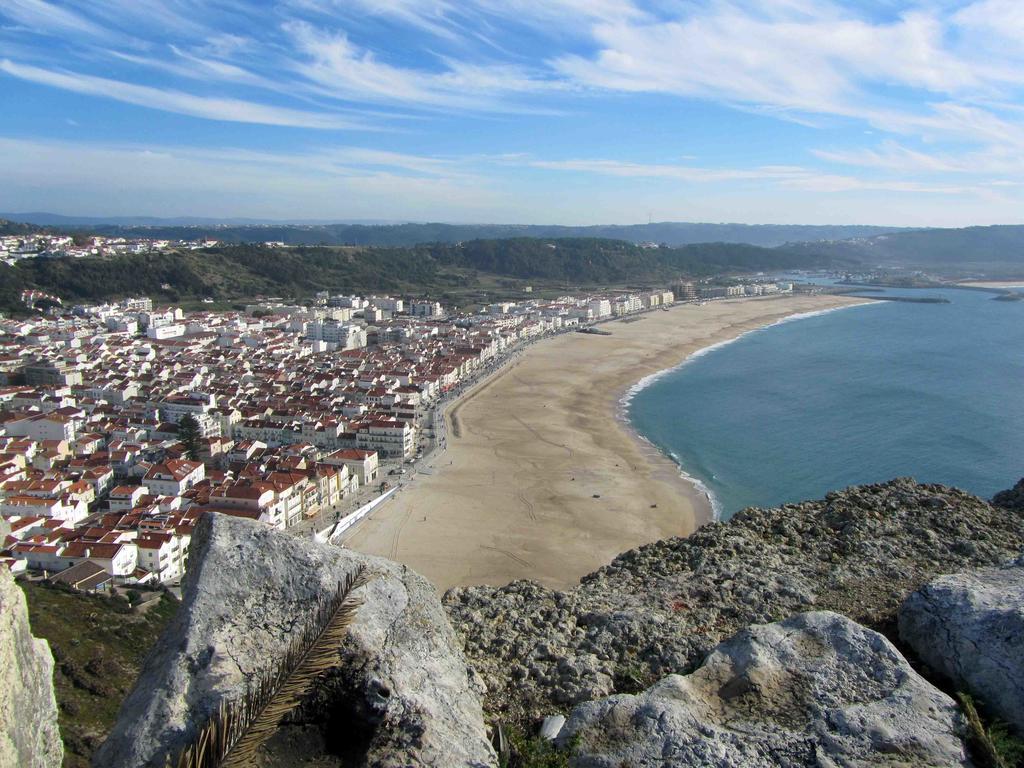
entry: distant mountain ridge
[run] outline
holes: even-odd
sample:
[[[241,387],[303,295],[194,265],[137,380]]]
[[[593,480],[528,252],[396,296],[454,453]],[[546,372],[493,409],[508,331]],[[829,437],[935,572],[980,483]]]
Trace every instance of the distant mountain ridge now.
[[[229,217],[225,218],[196,216],[163,217],[145,216],[75,216],[44,212],[4,213],[0,211],[0,220],[44,226],[83,226],[87,227],[104,226],[148,227],[153,226],[214,227],[237,226],[315,226],[344,224],[379,225],[392,225],[406,223],[402,220],[384,219],[352,219],[348,220],[326,219],[292,219],[272,220],[248,217]]]
[[[208,237],[231,243],[277,241],[292,245],[319,245],[408,246],[426,243],[451,243],[477,239],[538,238],[594,238],[622,240],[634,243],[653,242],[676,246],[713,242],[738,243],[774,248],[787,243],[869,237],[902,230],[898,228],[863,225],[754,225],[727,223],[666,222],[630,225],[590,225],[586,226],[494,224],[406,223],[363,221],[327,222],[318,220],[278,222],[247,219],[217,219],[198,217],[159,218],[155,217],[77,217],[39,212],[35,213],[0,213],[0,219],[53,227],[84,227],[101,234],[176,239],[193,239]]]
[[[676,249],[700,245],[722,245],[776,249],[788,252],[787,258],[825,264],[860,264],[866,268],[922,269],[953,277],[981,276],[992,278],[1024,278],[1024,225],[997,225],[956,228],[909,229],[859,225],[759,225],[668,222],[631,225],[597,225],[587,226],[419,223],[261,223],[257,222],[173,219],[138,217],[127,223],[101,223],[103,219],[88,220],[45,213],[31,214],[0,214],[0,234],[21,234],[34,228],[27,220],[48,231],[96,233],[101,235],[176,240],[214,239],[225,245],[279,243],[289,246],[345,245],[381,248],[405,248],[479,241],[612,240],[634,245],[649,243],[664,244]]]
[[[793,243],[786,249],[796,253],[812,254],[838,260],[857,261],[874,266],[939,270],[945,273],[983,273],[993,277],[1002,276],[1015,278],[1024,276],[1024,225],[993,225],[952,229],[911,230],[886,233],[864,238],[855,238],[829,242]]]

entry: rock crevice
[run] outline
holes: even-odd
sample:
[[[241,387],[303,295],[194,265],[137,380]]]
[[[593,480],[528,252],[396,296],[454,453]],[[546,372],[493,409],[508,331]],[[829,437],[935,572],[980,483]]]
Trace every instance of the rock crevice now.
[[[371,579],[360,591],[363,603],[342,647],[340,661],[268,744],[263,758],[266,765],[292,765],[304,751],[317,754],[317,765],[428,766],[489,766],[496,762],[484,729],[479,685],[466,663],[433,588],[424,579],[395,563],[294,537],[227,515],[207,514],[194,533],[181,608],[146,661],[137,684],[124,703],[115,728],[94,759],[97,768],[163,767],[164,755],[177,753],[225,697],[236,698],[244,694],[247,677],[281,656],[318,596],[331,593],[346,575],[364,566]]]

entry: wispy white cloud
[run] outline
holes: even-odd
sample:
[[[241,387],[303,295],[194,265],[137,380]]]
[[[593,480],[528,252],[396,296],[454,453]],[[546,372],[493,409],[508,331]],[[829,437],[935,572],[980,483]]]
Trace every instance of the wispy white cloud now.
[[[851,149],[812,149],[812,155],[831,163],[860,168],[875,169],[914,176],[926,176],[933,179],[940,176],[972,178],[979,185],[1006,186],[1006,176],[1017,176],[1024,180],[1024,157],[1016,148],[998,145],[988,145],[980,148],[957,152],[949,151],[929,151],[908,147],[894,140],[885,140],[877,146]]]
[[[260,216],[270,218],[380,218],[383,211],[394,211],[399,218],[438,220],[458,209],[463,216],[478,217],[507,203],[485,178],[477,177],[452,164],[430,158],[345,147],[289,153],[216,148],[103,144],[0,138],[0,156],[5,157],[5,184],[0,190],[0,208],[12,210],[59,207],[84,214],[147,212],[160,215]]]
[[[304,21],[293,21],[283,25],[300,55],[291,67],[301,77],[318,86],[319,92],[335,98],[437,108],[530,111],[528,107],[508,105],[503,98],[513,95],[547,92],[564,88],[560,82],[540,77],[516,65],[479,65],[448,59],[440,71],[400,67],[381,61],[373,52],[359,47],[344,33],[329,33]]]
[[[944,14],[938,7],[925,4],[882,22],[861,17],[851,8],[822,0],[784,4],[716,2],[691,6],[670,20],[603,22],[592,28],[596,51],[555,56],[551,65],[566,78],[597,90],[654,93],[706,99],[790,117],[822,115],[858,119],[884,131],[933,138],[957,137],[975,141],[1024,139],[1020,123],[1006,120],[993,105],[1001,99],[1016,100],[1024,83],[1024,48],[993,55],[981,31],[1000,24],[1011,30],[1021,17],[1020,4],[999,0],[982,0],[954,14]]]
[[[673,164],[621,164],[607,160],[545,161],[515,154],[491,157],[471,155],[442,158],[348,146],[272,152],[243,149],[30,140],[0,137],[0,156],[5,157],[5,184],[0,187],[0,210],[56,209],[84,215],[128,214],[234,216],[308,219],[381,218],[419,220],[590,223],[628,223],[654,209],[663,217],[721,220],[742,200],[744,221],[808,221],[808,211],[818,211],[817,221],[871,220],[889,223],[949,224],[1006,220],[1009,211],[1020,210],[1023,189],[1011,181],[1001,179],[983,186],[918,183],[899,179],[872,181],[792,166],[766,166],[753,169],[708,168],[673,170]],[[511,163],[557,174],[558,184],[531,181],[512,184],[494,169]],[[941,194],[954,214],[935,220],[934,206],[921,200]],[[879,216],[876,200],[879,193],[900,194],[900,204]],[[615,184],[584,183],[579,177],[597,173],[616,178]],[[569,183],[576,193],[564,194]]]
[[[111,49],[106,52],[114,59],[127,62],[150,69],[190,79],[249,85],[273,90],[279,88],[278,84],[274,81],[249,71],[242,67],[216,58],[205,58],[172,44],[166,47],[173,54],[171,58],[149,55],[140,55]]]
[[[475,131],[473,146],[487,153],[483,117],[499,115],[504,127],[522,115],[557,116],[558,146],[565,147],[570,127],[582,138],[576,155],[596,154],[605,159],[552,158],[543,150],[544,133],[531,121],[532,156],[437,158],[346,147],[306,154],[259,153],[250,159],[223,149],[206,159],[194,151],[187,161],[224,169],[237,162],[239,179],[259,162],[274,167],[282,180],[303,172],[320,183],[339,178],[438,180],[476,184],[503,164],[553,173],[572,181],[596,174],[622,181],[656,179],[661,190],[726,189],[851,198],[863,192],[973,199],[995,192],[1015,195],[1024,167],[1024,4],[1016,0],[904,0],[852,3],[835,0],[276,0],[272,5],[243,0],[0,0],[0,74],[62,90],[210,120],[321,129],[382,127],[401,116],[427,147],[433,130],[452,131],[448,115],[466,116],[458,130]],[[700,100],[797,123],[783,128],[790,143],[743,153],[751,161],[629,162],[644,154],[625,142],[613,152],[605,135],[599,148],[587,148],[591,119],[605,131],[618,123],[601,121],[601,109],[643,108],[638,120],[653,120],[664,149],[674,121]],[[665,119],[650,104],[678,102]],[[661,156],[679,158],[683,147],[668,148]],[[83,136],[97,124],[84,121]]]
[[[93,38],[108,39],[113,36],[106,28],[91,21],[86,17],[70,9],[42,0],[5,0],[0,5],[0,17],[5,17],[24,26],[30,32],[54,32],[62,34],[83,34]]]
[[[321,129],[367,129],[367,124],[336,114],[310,112],[260,104],[237,99],[199,96],[179,91],[161,89],[70,72],[62,72],[16,63],[5,59],[0,61],[0,71],[17,78],[78,93],[97,96],[155,109],[214,120]]]
[[[827,173],[799,166],[762,166],[750,168],[705,168],[690,165],[635,163],[609,159],[576,159],[572,160],[526,160],[525,164],[530,167],[549,170],[586,173],[625,178],[667,179],[692,184],[711,184],[737,182],[754,182],[762,186],[773,186],[817,192],[846,192],[858,190],[877,190],[895,192],[939,194],[966,194],[972,191],[970,185],[939,184],[887,178],[874,179]]]
[[[511,23],[539,29],[549,36],[562,37],[588,34],[588,24],[600,21],[623,21],[647,18],[648,14],[630,0],[286,0],[286,4],[296,9],[316,11],[325,18],[356,22],[362,17],[369,16],[407,25],[444,39],[451,40],[473,36],[482,28],[494,23]]]
[[[324,18],[333,20],[344,19],[350,20],[367,15],[410,26],[442,38],[451,40],[456,37],[454,18],[458,15],[457,7],[447,0],[288,0],[288,4],[297,9],[307,11],[314,11]]]

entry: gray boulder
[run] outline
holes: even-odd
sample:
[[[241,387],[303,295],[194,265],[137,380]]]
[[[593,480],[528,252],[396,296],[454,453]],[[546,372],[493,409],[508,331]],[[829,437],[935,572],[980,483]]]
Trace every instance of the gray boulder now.
[[[515,582],[506,586],[450,589],[444,600],[453,624],[465,640],[466,654],[487,683],[487,710],[504,720],[522,723],[611,693],[633,693],[672,673],[687,673],[697,668],[718,643],[750,625],[771,623],[805,611],[832,610],[874,629],[892,625],[906,596],[940,574],[999,565],[1024,549],[1024,515],[1008,513],[962,491],[903,478],[881,484],[853,487],[826,495],[823,499],[771,509],[747,508],[724,523],[705,525],[689,537],[662,540],[622,554],[569,591],[554,591],[530,582]]]
[[[163,767],[166,754],[176,755],[224,698],[242,695],[247,678],[279,658],[318,596],[333,591],[342,577],[364,564],[372,580],[359,590],[363,604],[343,646],[341,663],[266,747],[262,765],[293,765],[300,754],[315,755],[316,766],[362,764],[372,766],[488,766],[497,762],[486,737],[477,678],[465,661],[433,587],[426,580],[396,563],[284,534],[252,522],[220,514],[206,514],[193,535],[181,608],[145,661],[139,680],[125,701],[110,736],[94,757],[94,765],[106,768]]]
[[[908,597],[900,609],[898,623],[900,636],[930,668],[979,697],[992,712],[1024,732],[1024,556],[1005,566],[938,577]]]
[[[578,768],[604,768],[658,766],[699,766],[703,768],[766,768],[862,766],[970,766],[962,740],[963,721],[953,701],[917,675],[898,651],[882,636],[833,612],[802,613],[783,622],[749,627],[718,646],[698,669],[686,676],[670,675],[640,695],[619,695],[577,706],[557,740],[561,746],[573,749],[572,765]]]
[[[58,715],[53,683],[54,661],[47,642],[32,636],[25,597],[6,567],[0,566],[0,768],[58,768],[62,763],[63,747],[58,728]]]

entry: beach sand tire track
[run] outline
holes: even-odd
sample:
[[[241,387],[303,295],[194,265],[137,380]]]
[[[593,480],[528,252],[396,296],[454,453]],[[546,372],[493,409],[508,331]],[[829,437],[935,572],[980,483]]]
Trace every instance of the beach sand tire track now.
[[[521,487],[516,490],[516,497],[526,509],[528,515],[532,521],[537,522],[538,520],[535,504],[528,499]]]
[[[507,550],[495,546],[485,545],[480,545],[481,549],[489,550],[498,552],[508,557],[518,564],[528,568],[533,568],[533,564],[525,559],[518,556]]]
[[[397,560],[398,547],[401,535],[405,526],[409,521],[412,515],[412,507],[410,506],[403,514],[401,521],[396,525],[394,533],[392,537],[389,559],[393,560]]]
[[[546,438],[537,430],[525,421],[516,413],[511,416],[522,426],[538,441],[543,443],[566,451],[569,458],[572,458],[574,454],[571,448],[564,444],[555,442]]]

